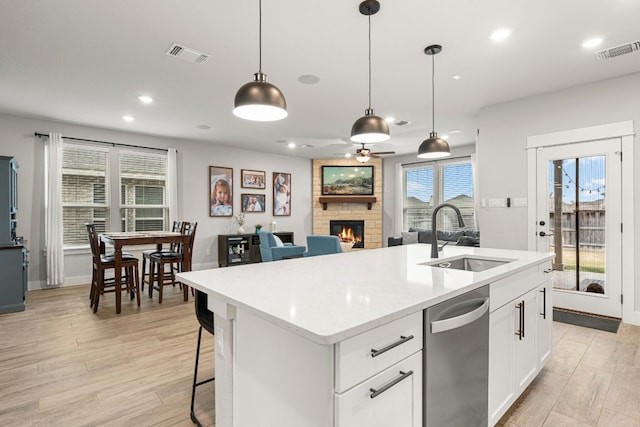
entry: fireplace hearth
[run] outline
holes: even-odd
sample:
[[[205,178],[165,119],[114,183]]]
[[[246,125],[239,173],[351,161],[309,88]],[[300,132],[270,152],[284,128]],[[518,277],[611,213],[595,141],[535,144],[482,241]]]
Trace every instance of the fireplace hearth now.
[[[338,236],[341,242],[352,244],[352,248],[364,248],[364,220],[330,220],[330,235],[334,235]]]

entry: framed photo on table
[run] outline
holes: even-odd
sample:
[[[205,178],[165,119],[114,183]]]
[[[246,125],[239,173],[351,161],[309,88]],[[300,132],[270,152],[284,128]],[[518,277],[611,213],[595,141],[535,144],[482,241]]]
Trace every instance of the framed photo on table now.
[[[291,216],[291,173],[273,172],[273,216]]]
[[[369,196],[374,195],[374,166],[322,166],[321,179],[321,195],[341,196],[339,195],[352,196],[356,195]]]
[[[241,188],[266,189],[266,174],[264,171],[241,169]]]
[[[265,212],[265,194],[241,194],[241,212]]]
[[[233,168],[214,166],[209,166],[209,196],[210,200],[209,205],[209,213],[211,217],[229,217],[233,215]]]

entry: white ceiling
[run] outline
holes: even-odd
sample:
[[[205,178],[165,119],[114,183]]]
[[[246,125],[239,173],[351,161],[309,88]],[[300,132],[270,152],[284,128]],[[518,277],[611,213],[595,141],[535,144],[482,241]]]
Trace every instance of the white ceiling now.
[[[316,2],[297,0],[263,1],[263,70],[286,96],[289,116],[280,122],[258,123],[235,118],[231,111],[236,90],[251,79],[258,68],[258,0],[213,1],[209,0],[0,0],[0,111],[133,132],[199,140],[211,143],[312,158],[336,157],[356,149],[349,141],[351,125],[367,108],[367,18],[358,12],[359,0],[327,0]],[[455,128],[463,131],[449,137],[451,146],[473,143],[480,107],[640,71],[640,52],[598,62],[593,52],[640,39],[640,0],[460,0],[438,1],[412,0],[381,0],[381,11],[372,17],[373,107],[379,116],[392,116],[412,123],[403,127],[392,125],[390,141],[370,147],[375,151],[395,150],[399,154],[413,153],[431,129],[431,58],[422,53],[427,44],[443,44],[443,51],[435,57],[435,129],[442,135]],[[199,65],[164,55],[173,42],[210,54],[209,61]],[[506,26],[514,31],[509,39],[499,44],[487,37],[494,30]],[[605,40],[599,48],[581,48],[583,40],[597,36]],[[297,78],[311,74],[319,77],[319,84],[305,86]],[[152,105],[141,105],[136,96],[146,93],[156,99]],[[290,150],[282,141],[314,145]],[[121,117],[127,113],[137,120],[126,124]],[[210,126],[208,130],[197,129],[198,124]],[[450,78],[458,73],[460,80]]]

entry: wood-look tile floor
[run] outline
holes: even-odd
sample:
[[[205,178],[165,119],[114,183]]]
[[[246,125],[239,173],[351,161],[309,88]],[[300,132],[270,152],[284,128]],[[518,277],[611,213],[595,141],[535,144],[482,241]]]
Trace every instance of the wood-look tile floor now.
[[[553,326],[553,354],[551,360],[520,398],[497,424],[506,427],[526,427],[533,426],[556,427],[580,426],[617,427],[640,427],[640,326],[621,324],[617,334],[555,322]]]
[[[113,293],[102,296],[98,312],[94,314],[89,307],[88,285],[27,292],[27,309],[23,312],[0,315],[0,426],[193,426],[190,417],[190,402],[198,327],[192,299],[185,303],[180,288],[165,287],[163,304],[158,305],[156,293],[152,299],[143,293],[141,308],[124,298],[120,315],[115,315],[115,299]],[[214,425],[213,382],[197,388],[196,412],[204,425]],[[213,337],[204,331],[199,376],[205,379],[214,373]]]
[[[103,296],[98,313],[94,314],[89,307],[87,285],[28,292],[27,311],[0,315],[0,426],[193,426],[189,414],[190,396],[198,326],[192,302],[183,303],[181,290],[166,287],[163,304],[144,296],[140,308],[124,299],[121,315],[115,314],[113,293]],[[640,427],[640,327],[623,324],[615,334],[554,322],[554,351],[552,360],[498,424],[505,427],[554,426],[583,426]],[[196,400],[196,411],[204,425],[214,425],[213,382],[199,388]],[[213,337],[204,332],[200,371],[203,379],[213,372]]]

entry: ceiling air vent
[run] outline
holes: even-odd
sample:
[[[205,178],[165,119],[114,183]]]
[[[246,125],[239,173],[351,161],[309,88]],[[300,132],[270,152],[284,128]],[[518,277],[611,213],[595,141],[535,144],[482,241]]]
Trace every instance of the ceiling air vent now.
[[[636,41],[628,43],[596,52],[595,52],[597,60],[605,60],[613,58],[619,56],[627,54],[640,50],[640,41]]]
[[[402,120],[398,120],[393,122],[393,125],[400,126],[404,126],[410,124],[410,122],[408,121]]]
[[[210,55],[175,43],[174,42],[166,52],[166,55],[174,57],[179,58],[186,61],[191,62],[198,64],[204,63],[209,59]]]

